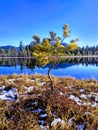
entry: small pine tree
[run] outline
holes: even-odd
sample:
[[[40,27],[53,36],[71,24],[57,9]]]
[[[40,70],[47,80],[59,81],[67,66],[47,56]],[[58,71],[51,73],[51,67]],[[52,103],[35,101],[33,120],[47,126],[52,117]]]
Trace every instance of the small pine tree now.
[[[34,45],[33,43],[32,50],[32,54],[37,60],[39,65],[44,66],[52,61],[52,63],[48,71],[48,78],[50,79],[50,83],[51,89],[53,92],[54,86],[51,75],[50,74],[51,69],[55,67],[55,66],[59,61],[60,57],[64,55],[65,49],[71,51],[75,50],[76,48],[77,50],[77,44],[75,42],[78,40],[76,39],[77,40],[72,40],[66,47],[61,44],[65,39],[65,38],[69,37],[70,32],[69,29],[68,25],[66,23],[63,28],[63,38],[56,37],[56,33],[55,33],[51,31],[50,34],[50,38],[44,38],[42,42],[40,42],[40,37],[39,39],[38,35],[34,35],[34,37],[33,37],[35,41],[33,41]]]

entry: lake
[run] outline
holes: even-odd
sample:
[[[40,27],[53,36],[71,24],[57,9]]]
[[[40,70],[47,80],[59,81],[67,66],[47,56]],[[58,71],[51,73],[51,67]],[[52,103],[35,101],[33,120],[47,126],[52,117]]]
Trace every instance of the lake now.
[[[63,61],[57,65],[56,66],[53,70],[52,68],[51,74],[55,76],[57,76],[64,77],[69,76],[79,79],[89,79],[93,78],[98,80],[98,58],[73,58],[71,59],[63,59]],[[44,67],[43,67],[36,65],[36,63],[34,59],[22,59],[24,58],[20,59],[16,59],[12,58],[13,59],[0,59],[0,75],[5,75],[16,74],[14,73],[19,74],[47,74],[48,69],[51,64],[49,64]]]

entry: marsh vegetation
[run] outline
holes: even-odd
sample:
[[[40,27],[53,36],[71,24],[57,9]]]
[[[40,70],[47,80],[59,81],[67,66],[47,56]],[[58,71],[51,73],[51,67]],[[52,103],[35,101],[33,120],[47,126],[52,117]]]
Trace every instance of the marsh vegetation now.
[[[78,80],[74,78],[66,77],[68,78],[63,78],[53,77],[54,85],[55,85],[53,93],[49,85],[49,80],[47,76],[37,75],[17,75],[13,74],[15,75],[4,76],[0,76],[0,129],[3,130],[14,130],[12,129],[19,130],[41,130],[39,129],[46,130],[75,130],[81,128],[82,130],[86,129],[89,130],[93,130],[91,129],[97,130],[98,122],[98,81],[94,80],[95,79],[85,80]]]

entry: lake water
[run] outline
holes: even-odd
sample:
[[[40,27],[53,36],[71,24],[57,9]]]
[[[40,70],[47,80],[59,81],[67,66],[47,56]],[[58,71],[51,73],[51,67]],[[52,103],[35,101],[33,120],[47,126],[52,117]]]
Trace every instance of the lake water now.
[[[85,62],[87,63],[81,62],[79,61],[77,64],[76,59],[74,63],[73,61],[67,62],[61,63],[57,65],[53,70],[52,68],[51,74],[55,76],[65,77],[68,76],[74,77],[78,79],[89,79],[94,78],[98,80],[98,69],[97,62],[95,62],[91,60],[91,62]],[[16,62],[16,59],[15,61],[11,61],[11,58],[10,60],[6,61],[8,60],[4,60],[1,62],[0,60],[0,75],[5,75],[16,74],[14,73],[19,74],[47,74],[48,70],[50,65],[48,65],[44,67],[38,66],[34,66],[35,61],[34,63],[32,60],[32,62],[27,60],[27,62],[24,58],[23,62],[20,62],[20,60]]]

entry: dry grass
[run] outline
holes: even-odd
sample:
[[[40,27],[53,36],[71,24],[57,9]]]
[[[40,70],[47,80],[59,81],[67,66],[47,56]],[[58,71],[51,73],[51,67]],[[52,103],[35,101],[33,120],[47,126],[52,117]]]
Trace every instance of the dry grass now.
[[[94,80],[95,79],[87,80],[79,80],[72,78],[68,77],[64,78],[53,77],[53,82],[54,80],[55,87],[53,92],[51,91],[49,81],[47,76],[45,75],[29,75],[31,76],[25,75],[19,75],[13,74],[15,75],[4,76],[0,76],[0,87],[5,86],[4,90],[9,90],[14,87],[17,91],[17,99],[8,101],[6,100],[0,100],[0,130],[40,130],[42,124],[39,122],[43,121],[44,123],[44,128],[46,128],[46,130],[76,130],[76,127],[84,123],[85,121],[85,129],[88,130],[97,130],[98,126],[98,81]],[[53,121],[57,119],[59,121],[53,125]],[[91,105],[95,102],[96,100],[96,105]],[[2,90],[0,90],[0,95],[2,92]],[[79,105],[78,102],[82,102]]]

